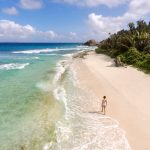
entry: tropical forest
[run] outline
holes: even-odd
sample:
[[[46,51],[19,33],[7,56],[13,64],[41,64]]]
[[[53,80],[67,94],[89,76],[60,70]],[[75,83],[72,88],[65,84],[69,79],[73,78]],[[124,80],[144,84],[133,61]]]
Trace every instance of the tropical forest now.
[[[117,32],[118,33],[113,34],[109,33],[109,37],[98,44],[98,48],[96,49],[96,53],[101,53],[106,54],[113,58],[121,60],[121,62],[127,65],[131,65],[144,71],[148,73],[150,73],[150,22],[148,23],[143,20],[140,20],[135,23],[132,22],[128,24],[128,28]]]

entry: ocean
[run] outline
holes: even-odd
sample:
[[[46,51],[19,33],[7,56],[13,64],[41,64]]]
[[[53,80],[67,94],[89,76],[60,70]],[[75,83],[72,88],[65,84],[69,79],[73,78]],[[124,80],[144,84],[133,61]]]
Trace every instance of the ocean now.
[[[119,128],[118,122],[109,117],[98,114],[86,113],[82,110],[85,103],[85,99],[92,98],[89,93],[79,87],[76,82],[75,72],[69,68],[69,64],[72,60],[71,56],[74,53],[85,50],[94,49],[94,47],[90,47],[84,46],[80,43],[0,43],[0,150],[100,150],[129,150],[130,148],[125,137],[124,131]]]

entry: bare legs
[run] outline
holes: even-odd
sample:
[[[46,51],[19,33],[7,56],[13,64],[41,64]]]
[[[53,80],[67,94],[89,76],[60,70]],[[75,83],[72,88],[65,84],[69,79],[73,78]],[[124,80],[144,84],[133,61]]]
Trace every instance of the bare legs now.
[[[103,106],[102,107],[101,113],[102,111],[105,116],[105,108],[107,107]]]

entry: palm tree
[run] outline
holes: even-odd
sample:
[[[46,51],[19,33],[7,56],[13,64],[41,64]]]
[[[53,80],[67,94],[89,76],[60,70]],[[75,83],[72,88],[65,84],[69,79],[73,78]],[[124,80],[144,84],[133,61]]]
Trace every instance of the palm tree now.
[[[132,34],[133,34],[133,33],[135,30],[135,26],[133,22],[130,22],[128,25],[129,28]]]

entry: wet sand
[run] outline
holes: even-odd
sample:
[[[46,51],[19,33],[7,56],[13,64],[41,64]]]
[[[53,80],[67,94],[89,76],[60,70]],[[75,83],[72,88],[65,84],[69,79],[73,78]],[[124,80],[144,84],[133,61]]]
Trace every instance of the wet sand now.
[[[130,145],[133,150],[149,150],[150,148],[150,117],[150,76],[143,73],[132,67],[126,67],[128,68],[120,67],[114,67],[114,61],[110,58],[104,55],[100,54],[95,54],[94,52],[90,52],[83,58],[74,58],[72,66],[77,72],[77,78],[80,85],[83,88],[94,94],[97,98],[97,100],[93,100],[91,103],[92,106],[90,111],[100,111],[100,104],[103,96],[105,95],[107,96],[108,104],[106,114],[107,115],[115,119],[120,122],[120,127],[125,130],[127,139],[128,139]]]

